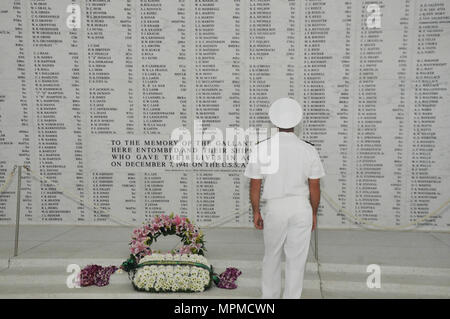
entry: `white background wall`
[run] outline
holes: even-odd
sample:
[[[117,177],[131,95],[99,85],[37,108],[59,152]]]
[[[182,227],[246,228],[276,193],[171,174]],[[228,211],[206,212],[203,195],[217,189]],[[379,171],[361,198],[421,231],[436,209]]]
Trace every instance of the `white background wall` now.
[[[183,126],[193,131],[194,119],[202,119],[205,127],[217,127],[225,132],[225,127],[269,127],[267,110],[272,100],[282,96],[295,97],[304,107],[305,119],[298,132],[301,137],[313,143],[322,157],[327,175],[322,182],[323,190],[346,210],[368,221],[387,226],[403,225],[432,212],[448,199],[450,187],[449,99],[450,3],[444,0],[354,1],[253,1],[249,0],[187,1],[72,1],[80,6],[81,28],[68,29],[66,7],[73,2],[57,0],[34,1],[2,0],[0,6],[0,184],[16,163],[30,165],[35,171],[109,213],[89,209],[25,174],[22,183],[22,219],[23,223],[92,224],[110,224],[108,214],[135,224],[162,212],[186,215],[205,225],[237,211],[248,213],[232,219],[223,226],[251,227],[251,215],[248,209],[248,182],[242,175],[243,167],[198,167],[120,168],[112,166],[112,140],[168,141],[173,128]],[[323,228],[347,228],[356,227],[322,199],[319,222]],[[15,221],[15,181],[0,197],[0,222],[8,224]],[[421,230],[448,230],[450,217],[444,213],[421,224]],[[378,4],[381,24],[379,28],[370,28],[378,21],[370,19],[376,12],[367,12],[368,4]],[[160,158],[150,158],[148,162],[167,162],[164,150],[152,149]]]

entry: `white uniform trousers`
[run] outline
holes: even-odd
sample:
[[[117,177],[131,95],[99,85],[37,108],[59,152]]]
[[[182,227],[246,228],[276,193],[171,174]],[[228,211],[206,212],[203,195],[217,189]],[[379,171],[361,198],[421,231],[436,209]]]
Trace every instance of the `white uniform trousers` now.
[[[281,258],[283,247],[286,259],[285,266],[285,287],[283,297],[287,299],[300,298],[302,293],[305,266],[309,248],[312,223],[312,208],[308,196],[290,196],[268,200],[262,215],[264,226],[263,230],[265,250],[262,273],[262,298],[280,298],[281,288]]]

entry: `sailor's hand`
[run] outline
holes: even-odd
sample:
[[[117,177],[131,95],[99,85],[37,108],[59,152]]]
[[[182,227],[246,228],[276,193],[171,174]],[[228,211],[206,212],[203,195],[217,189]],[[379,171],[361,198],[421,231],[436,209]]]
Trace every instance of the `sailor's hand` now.
[[[256,212],[253,214],[254,218],[254,225],[256,229],[263,229],[263,220],[261,215],[260,212]]]
[[[317,215],[315,214],[313,214],[312,229],[311,231],[314,231],[316,229],[317,221]]]

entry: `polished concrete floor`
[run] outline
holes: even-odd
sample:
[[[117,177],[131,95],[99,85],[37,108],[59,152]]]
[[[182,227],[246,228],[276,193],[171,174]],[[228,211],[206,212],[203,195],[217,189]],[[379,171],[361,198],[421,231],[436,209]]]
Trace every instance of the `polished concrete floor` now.
[[[263,232],[253,229],[222,228],[205,230],[208,260],[219,273],[230,265],[243,270],[236,290],[223,290],[215,287],[200,294],[148,294],[134,291],[126,274],[114,274],[108,287],[68,288],[66,282],[68,277],[67,266],[73,263],[82,267],[88,264],[118,265],[129,256],[128,245],[132,229],[125,227],[91,226],[24,226],[20,227],[19,255],[13,258],[14,242],[14,226],[0,226],[0,298],[166,298],[260,298],[261,261],[263,256]],[[302,298],[450,298],[450,233],[369,231],[365,230],[318,230],[318,264],[314,256],[314,239],[311,243]],[[380,266],[381,288],[368,288],[367,279],[370,274],[366,268],[373,263]],[[153,248],[168,251],[177,244],[176,238],[167,237],[159,241]]]

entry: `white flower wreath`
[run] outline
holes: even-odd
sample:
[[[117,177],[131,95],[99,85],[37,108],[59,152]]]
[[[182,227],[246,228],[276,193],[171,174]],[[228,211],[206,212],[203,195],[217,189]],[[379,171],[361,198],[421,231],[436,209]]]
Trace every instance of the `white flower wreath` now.
[[[154,254],[143,257],[139,262],[138,267],[132,281],[134,286],[138,290],[153,292],[199,292],[203,291],[211,285],[211,280],[212,270],[206,258],[200,255],[195,254],[183,255],[173,255],[169,253],[167,254]]]

